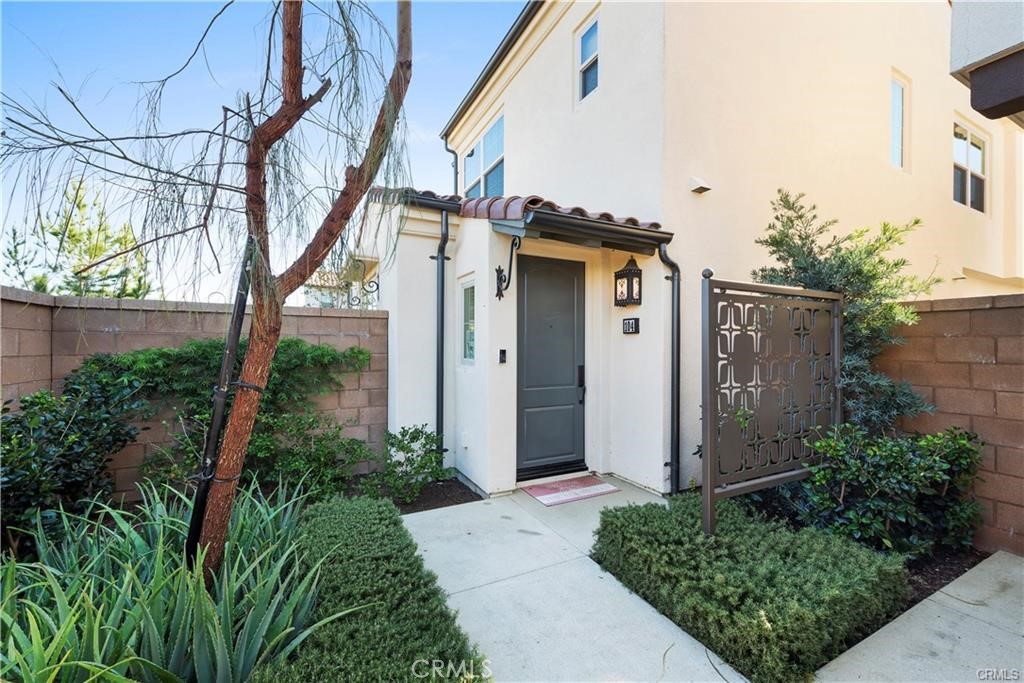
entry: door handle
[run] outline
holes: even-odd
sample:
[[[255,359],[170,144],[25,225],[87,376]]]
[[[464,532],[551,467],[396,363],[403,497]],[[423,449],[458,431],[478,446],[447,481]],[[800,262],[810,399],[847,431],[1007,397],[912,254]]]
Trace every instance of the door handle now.
[[[586,392],[585,377],[585,366],[581,364],[577,366],[577,376],[578,400],[579,404],[583,405]]]

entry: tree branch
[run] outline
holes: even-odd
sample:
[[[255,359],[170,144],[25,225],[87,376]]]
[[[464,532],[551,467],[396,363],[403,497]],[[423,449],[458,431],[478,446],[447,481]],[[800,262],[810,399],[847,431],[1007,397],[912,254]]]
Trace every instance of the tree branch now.
[[[346,169],[345,184],[323,221],[303,252],[276,280],[280,294],[284,298],[300,287],[322,264],[344,230],[349,220],[379,171],[381,163],[391,142],[391,137],[407,92],[412,70],[411,6],[407,0],[400,0],[398,4],[397,51],[395,64],[388,82],[387,91],[378,111],[367,149],[360,165]]]

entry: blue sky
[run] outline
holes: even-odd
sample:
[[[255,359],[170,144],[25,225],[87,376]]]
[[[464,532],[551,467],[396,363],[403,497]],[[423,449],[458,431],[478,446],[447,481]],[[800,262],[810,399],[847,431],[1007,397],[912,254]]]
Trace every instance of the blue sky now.
[[[79,133],[84,129],[53,86],[61,82],[100,129],[111,135],[135,133],[142,112],[137,110],[140,82],[162,78],[181,67],[223,2],[0,2],[0,89],[15,100],[38,104],[59,123]],[[407,145],[412,184],[421,189],[451,192],[451,161],[438,134],[522,8],[522,2],[417,2],[413,3],[413,79],[406,99]],[[238,92],[255,92],[260,84],[272,3],[259,0],[238,0],[214,23],[203,54],[169,84],[163,95],[161,131],[214,127],[219,123],[222,105],[236,106]],[[209,253],[189,261],[178,255],[155,262],[150,254],[150,269],[158,268],[163,297],[225,301],[235,272],[232,261],[240,257],[241,242],[222,231],[217,251],[227,267],[215,272],[208,263]],[[3,239],[7,240],[10,226],[25,225],[27,199],[21,187],[12,185],[14,174],[7,174],[0,184],[0,201],[4,202]],[[390,32],[396,23],[394,2],[369,3]],[[282,236],[277,252],[282,266],[292,258],[301,241]],[[130,221],[138,227],[133,215],[113,214]]]
[[[85,109],[108,130],[129,132],[134,124],[135,82],[162,77],[180,66],[222,2],[2,2],[0,87],[9,95],[42,103],[56,103],[52,82],[59,79],[81,94]],[[413,2],[414,75],[407,99],[408,143],[413,182],[422,189],[451,190],[450,158],[437,135],[523,6],[518,2]],[[270,3],[251,0],[234,4],[215,25],[207,43],[206,58],[219,84],[212,82],[202,62],[182,75],[165,100],[164,127],[169,130],[217,120],[221,104],[233,104],[237,90],[256,87]],[[394,4],[370,3],[388,27],[394,26]]]

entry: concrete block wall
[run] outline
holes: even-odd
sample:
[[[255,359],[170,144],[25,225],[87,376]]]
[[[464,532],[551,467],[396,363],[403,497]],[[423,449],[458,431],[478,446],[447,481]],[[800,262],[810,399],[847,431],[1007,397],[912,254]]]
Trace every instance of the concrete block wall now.
[[[976,432],[985,443],[980,478],[974,491],[983,509],[983,523],[975,535],[975,545],[984,550],[1002,549],[1024,555],[1024,294],[915,302],[920,324],[900,330],[908,343],[888,350],[878,359],[877,368],[891,376],[905,380],[936,407],[935,413],[904,421],[904,429],[932,433],[955,425]]]
[[[4,288],[0,301],[0,381],[3,401],[51,387],[52,370],[51,365],[52,297],[22,290]]]
[[[3,286],[0,292],[0,335],[2,342],[0,377],[4,401],[44,388],[61,389],[63,377],[79,366],[85,357],[100,352],[122,352],[144,348],[175,347],[192,338],[224,338],[230,315],[229,305],[143,300],[90,299],[44,295]],[[347,436],[363,440],[376,449],[382,445],[387,423],[387,312],[293,307],[284,308],[283,335],[329,345],[341,350],[358,345],[371,351],[371,364],[364,372],[348,374],[343,380],[343,389],[315,398],[318,409],[340,421]],[[136,442],[114,456],[111,466],[117,493],[126,498],[134,498],[137,469],[147,455],[172,442],[171,411],[164,411],[151,421],[138,425],[145,428]]]

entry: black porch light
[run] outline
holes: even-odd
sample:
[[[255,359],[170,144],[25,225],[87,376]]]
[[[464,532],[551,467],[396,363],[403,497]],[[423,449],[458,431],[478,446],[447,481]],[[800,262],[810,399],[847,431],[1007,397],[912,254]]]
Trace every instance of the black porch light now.
[[[615,280],[614,302],[616,306],[641,305],[641,289],[642,271],[632,256],[626,264],[614,274]]]

